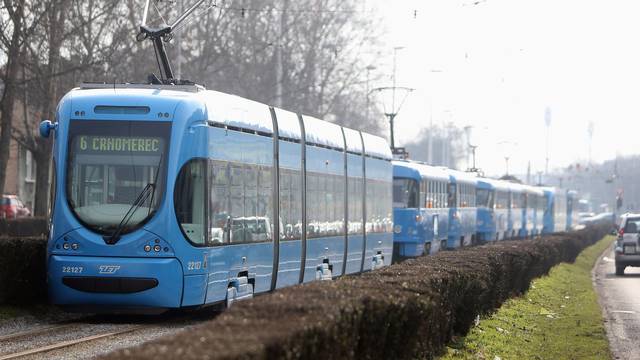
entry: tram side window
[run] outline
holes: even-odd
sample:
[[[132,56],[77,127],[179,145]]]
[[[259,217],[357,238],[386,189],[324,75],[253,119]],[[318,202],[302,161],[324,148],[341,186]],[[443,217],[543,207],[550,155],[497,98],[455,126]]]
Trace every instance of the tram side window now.
[[[477,205],[477,201],[476,197],[475,190],[474,186],[469,186],[470,205],[472,207],[476,207]]]
[[[363,220],[362,215],[362,201],[363,195],[362,191],[363,187],[363,182],[362,178],[354,177],[348,177],[349,193],[349,215],[348,234],[358,234],[362,233],[362,224]]]
[[[477,202],[478,207],[489,207],[489,203],[490,191],[489,189],[484,189],[478,188],[476,192],[476,196]]]
[[[425,194],[423,198],[424,200],[424,207],[427,208],[433,208],[435,204],[434,199],[433,182],[429,180],[427,180],[422,182],[426,183],[425,184]]]
[[[367,199],[367,215],[366,229],[367,233],[375,233],[390,232],[392,228],[391,211],[389,205],[392,199],[392,195],[391,184],[382,180],[367,179],[366,187]],[[417,181],[415,187],[417,190]]]
[[[307,173],[307,234],[308,238],[312,238],[339,235],[344,233],[344,189],[345,185],[343,176],[329,174],[313,173]]]
[[[469,204],[468,199],[468,186],[464,184],[463,184],[459,186],[460,192],[460,207],[468,207]]]
[[[393,181],[393,207],[398,208],[419,208],[419,203],[418,198],[419,194],[417,181],[413,179],[399,178],[395,178]]]
[[[209,209],[209,240],[211,245],[221,245],[229,242],[229,234],[227,230],[231,226],[229,174],[228,163],[216,161],[212,161],[209,165],[210,169],[210,180]]]
[[[291,240],[300,239],[301,235],[301,210],[300,177],[300,171],[285,169],[281,169],[280,174],[280,211],[281,227],[280,231],[282,240]]]
[[[427,195],[428,197],[427,186],[428,182],[424,179],[423,178],[420,182],[420,195],[418,203],[418,207],[427,207]]]
[[[291,194],[290,198],[291,202],[290,209],[290,215],[288,223],[288,227],[292,229],[291,239],[301,239],[303,230],[302,227],[302,176],[300,170],[291,171]]]
[[[203,160],[195,160],[186,164],[181,170],[176,183],[174,200],[176,211],[177,219],[184,233],[189,241],[196,246],[203,246],[205,243],[205,234],[204,230],[205,222],[205,208],[204,204],[205,192],[205,164]]]
[[[334,208],[334,230],[336,235],[345,235],[345,192],[347,184],[345,182],[345,177],[341,175],[334,175]]]
[[[448,192],[447,203],[449,208],[453,208],[457,207],[456,184],[449,184],[448,188]]]
[[[290,225],[291,201],[291,175],[290,170],[284,169],[280,169],[279,190],[279,213],[281,225],[280,228],[280,240],[288,240],[293,233],[293,229]]]

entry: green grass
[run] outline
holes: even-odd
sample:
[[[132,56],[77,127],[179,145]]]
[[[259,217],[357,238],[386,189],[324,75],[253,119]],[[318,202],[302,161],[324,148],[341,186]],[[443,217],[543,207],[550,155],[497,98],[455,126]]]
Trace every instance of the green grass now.
[[[494,314],[482,320],[469,333],[466,337],[455,339],[442,359],[574,359],[611,359],[603,323],[602,314],[591,280],[591,270],[598,257],[613,241],[615,237],[607,236],[594,245],[584,250],[573,264],[564,263],[553,267],[548,276],[535,280],[529,290],[524,296],[509,300]]]

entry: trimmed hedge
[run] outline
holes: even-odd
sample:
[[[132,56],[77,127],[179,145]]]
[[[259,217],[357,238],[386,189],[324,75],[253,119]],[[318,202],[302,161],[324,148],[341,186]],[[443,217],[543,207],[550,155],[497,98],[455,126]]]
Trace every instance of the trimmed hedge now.
[[[24,217],[26,218],[8,219],[0,219],[0,236],[5,237],[27,237],[46,236],[49,231],[48,219],[43,217]]]
[[[6,238],[0,237],[0,304],[14,304],[19,305],[39,303],[45,303],[47,299],[46,272],[46,249],[47,239],[43,237],[17,238]]]
[[[133,358],[154,359],[158,358],[255,359],[314,359],[319,357],[342,359],[398,359],[431,358],[440,353],[453,334],[467,332],[477,315],[489,313],[498,307],[508,298],[527,290],[532,279],[545,274],[557,263],[574,261],[580,251],[603,237],[608,227],[597,227],[573,233],[559,234],[533,240],[509,241],[413,259],[372,272],[328,282],[314,282],[288,288],[238,304],[213,320],[176,335],[106,355],[110,359]]]

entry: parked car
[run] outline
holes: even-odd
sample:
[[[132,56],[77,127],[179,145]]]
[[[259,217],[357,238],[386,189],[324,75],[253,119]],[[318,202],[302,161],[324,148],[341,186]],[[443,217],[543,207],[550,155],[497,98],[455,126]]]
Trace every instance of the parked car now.
[[[628,213],[621,216],[617,241],[615,247],[615,257],[616,275],[623,275],[626,267],[631,266],[636,267],[640,266],[640,251],[639,242],[640,220],[640,214],[630,214]]]
[[[23,217],[30,216],[31,212],[22,202],[16,195],[2,195],[2,198],[0,200],[0,218],[14,219],[19,217]]]

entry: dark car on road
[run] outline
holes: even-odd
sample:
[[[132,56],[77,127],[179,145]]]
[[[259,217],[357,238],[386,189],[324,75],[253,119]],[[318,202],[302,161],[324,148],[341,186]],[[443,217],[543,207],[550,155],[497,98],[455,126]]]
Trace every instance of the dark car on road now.
[[[626,267],[640,267],[640,240],[639,236],[640,226],[640,214],[634,214],[628,213],[621,216],[617,240],[615,244],[615,257],[616,275],[624,275],[624,271]]]

